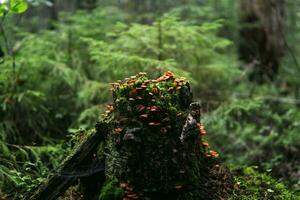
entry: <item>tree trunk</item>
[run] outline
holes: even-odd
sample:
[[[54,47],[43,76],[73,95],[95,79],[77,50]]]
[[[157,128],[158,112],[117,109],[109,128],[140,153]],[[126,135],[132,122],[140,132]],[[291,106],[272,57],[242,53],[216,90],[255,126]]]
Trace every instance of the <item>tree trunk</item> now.
[[[240,0],[240,14],[241,23],[239,51],[240,58],[253,68],[253,72],[250,77],[250,79],[259,82],[269,80],[274,80],[277,74],[280,63],[280,60],[284,54],[285,48],[284,30],[285,14],[285,0]]]

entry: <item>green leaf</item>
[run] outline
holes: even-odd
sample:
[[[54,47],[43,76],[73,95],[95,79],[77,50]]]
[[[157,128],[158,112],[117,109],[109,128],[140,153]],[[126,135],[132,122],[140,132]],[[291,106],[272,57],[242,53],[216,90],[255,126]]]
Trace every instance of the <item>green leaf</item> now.
[[[28,8],[28,4],[23,0],[11,0],[10,3],[10,12],[13,13],[17,13],[19,14],[25,12]]]
[[[0,4],[0,16],[3,16],[6,12],[7,14],[8,8],[6,4]]]

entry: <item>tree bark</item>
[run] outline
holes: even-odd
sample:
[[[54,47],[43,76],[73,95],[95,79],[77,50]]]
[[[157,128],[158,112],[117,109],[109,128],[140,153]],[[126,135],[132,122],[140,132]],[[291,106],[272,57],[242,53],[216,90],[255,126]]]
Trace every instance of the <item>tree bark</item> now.
[[[285,0],[242,0],[240,4],[240,18],[241,24],[240,37],[239,52],[240,58],[253,68],[253,72],[250,77],[250,79],[259,82],[267,80],[274,80],[278,72],[280,60],[284,54],[285,48],[284,30],[285,18]]]

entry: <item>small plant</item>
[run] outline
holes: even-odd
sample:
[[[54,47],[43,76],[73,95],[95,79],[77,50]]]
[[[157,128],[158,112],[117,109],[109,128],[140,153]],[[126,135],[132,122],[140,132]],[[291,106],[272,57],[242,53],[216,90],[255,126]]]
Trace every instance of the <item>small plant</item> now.
[[[28,7],[28,5],[26,1],[24,0],[5,0],[0,2],[0,16],[3,16],[7,14],[20,14],[26,11]]]
[[[99,199],[100,200],[120,200],[124,196],[124,192],[119,185],[119,184],[116,178],[113,178],[105,182],[104,186],[102,187],[101,192]]]

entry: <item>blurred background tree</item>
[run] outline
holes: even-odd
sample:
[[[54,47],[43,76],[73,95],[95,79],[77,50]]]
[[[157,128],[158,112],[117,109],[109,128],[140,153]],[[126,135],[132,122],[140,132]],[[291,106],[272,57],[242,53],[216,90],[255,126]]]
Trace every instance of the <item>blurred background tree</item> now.
[[[253,68],[253,75],[249,78],[256,81],[270,80],[273,81],[278,73],[280,63],[285,51],[285,35],[286,5],[285,0],[259,0],[253,1],[242,1],[240,6],[241,12],[241,23],[239,52],[240,58]]]

